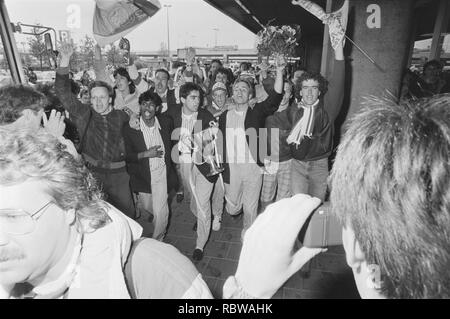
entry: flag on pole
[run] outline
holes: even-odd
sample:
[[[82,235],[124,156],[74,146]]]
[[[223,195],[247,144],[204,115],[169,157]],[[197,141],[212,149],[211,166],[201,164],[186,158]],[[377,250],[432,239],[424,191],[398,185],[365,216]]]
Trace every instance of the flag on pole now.
[[[340,43],[344,40],[346,30],[348,17],[349,4],[348,0],[346,0],[340,9],[328,14],[318,5],[308,0],[293,0],[292,4],[300,6],[315,16],[319,19],[325,24],[329,26],[330,39],[333,49]]]
[[[161,6],[158,0],[95,0],[96,4],[93,22],[93,34],[95,39],[100,46],[104,46],[118,40],[133,30],[150,17],[154,15],[161,7]]]

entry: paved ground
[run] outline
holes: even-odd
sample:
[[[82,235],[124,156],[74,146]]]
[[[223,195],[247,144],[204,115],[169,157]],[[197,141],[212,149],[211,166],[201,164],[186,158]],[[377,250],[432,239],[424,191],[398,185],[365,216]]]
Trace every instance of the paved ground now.
[[[205,248],[203,261],[194,262],[191,255],[195,247],[195,240],[196,232],[192,231],[196,220],[189,209],[189,205],[185,201],[179,204],[174,200],[171,206],[171,215],[168,232],[165,241],[175,246],[184,254],[191,259],[207,283],[211,291],[216,298],[221,298],[223,284],[227,277],[235,273],[241,248],[240,236],[242,227],[242,216],[235,218],[224,213],[221,230],[217,232],[212,231],[208,244]],[[350,268],[346,265],[343,246],[329,247],[327,252],[317,256],[306,265],[302,270],[309,269],[309,275],[302,272],[295,273],[276,294],[274,298],[281,299],[326,298],[359,298]],[[144,227],[144,236],[150,236],[152,232],[152,226],[147,222],[145,217],[141,216],[140,222]]]

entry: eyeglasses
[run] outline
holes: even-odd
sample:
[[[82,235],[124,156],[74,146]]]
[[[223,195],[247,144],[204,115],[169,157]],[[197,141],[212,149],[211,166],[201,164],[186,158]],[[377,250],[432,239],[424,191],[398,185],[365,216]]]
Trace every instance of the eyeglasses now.
[[[35,212],[31,214],[21,209],[0,209],[0,226],[4,232],[13,235],[24,235],[30,233],[34,231],[36,226],[36,222],[41,216],[34,217],[43,211],[54,202],[50,201],[43,206]]]

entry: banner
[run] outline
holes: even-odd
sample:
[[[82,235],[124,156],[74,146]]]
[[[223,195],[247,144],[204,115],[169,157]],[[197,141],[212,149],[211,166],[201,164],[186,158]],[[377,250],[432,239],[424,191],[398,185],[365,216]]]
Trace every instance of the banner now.
[[[100,46],[104,46],[118,40],[133,30],[150,17],[154,15],[161,7],[161,6],[158,0],[95,0],[96,5],[93,22],[93,34],[95,39]]]
[[[329,26],[330,41],[334,50],[339,43],[343,42],[345,35],[347,24],[349,5],[348,0],[346,0],[340,9],[328,14],[317,4],[311,1],[307,0],[293,0],[292,4],[300,6],[315,16],[319,19],[325,24]]]

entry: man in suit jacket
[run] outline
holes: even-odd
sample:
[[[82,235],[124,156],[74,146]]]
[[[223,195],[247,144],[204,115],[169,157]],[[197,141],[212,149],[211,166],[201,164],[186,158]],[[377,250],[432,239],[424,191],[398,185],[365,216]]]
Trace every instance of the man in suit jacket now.
[[[277,73],[274,85],[274,90],[270,90],[268,98],[251,108],[248,103],[254,95],[254,86],[244,78],[238,78],[233,87],[233,97],[236,107],[232,110],[223,112],[219,119],[219,127],[223,141],[223,156],[225,169],[223,176],[225,187],[226,208],[228,213],[232,215],[238,215],[243,207],[244,215],[244,227],[241,235],[241,239],[256,218],[260,193],[262,184],[262,175],[263,157],[260,151],[259,145],[268,145],[264,142],[262,143],[258,140],[265,137],[260,135],[260,129],[264,127],[266,118],[277,110],[283,97],[283,73],[285,65],[285,60],[281,56],[277,61]]]
[[[195,145],[194,142],[194,136],[203,134],[210,128],[210,124],[214,119],[210,112],[199,108],[203,92],[201,88],[196,84],[189,82],[180,87],[180,98],[182,106],[178,105],[176,111],[172,113],[175,130],[172,135],[172,139],[177,140],[178,144],[173,150],[173,158],[179,157],[179,169],[185,193],[189,192],[190,200],[190,208],[192,212],[197,218],[197,238],[196,247],[193,254],[193,259],[199,262],[203,257],[203,250],[209,236],[211,225],[211,211],[210,198],[217,176],[207,176],[210,170],[210,166],[204,162],[202,156],[198,157],[194,155],[202,154],[202,145]],[[193,151],[197,146],[197,150],[193,155]]]
[[[158,94],[162,101],[162,105],[161,114],[164,114],[173,118],[175,113],[179,108],[179,103],[177,103],[178,98],[175,93],[175,89],[170,89],[168,84],[170,79],[170,73],[165,69],[158,69],[155,73],[154,86],[150,90]],[[181,202],[184,197],[183,183],[179,183],[177,191],[177,202]],[[181,179],[181,176],[178,176],[178,179]]]
[[[125,125],[123,130],[126,152],[126,159],[130,180],[131,188],[135,196],[137,205],[145,210],[153,214],[154,229],[153,238],[162,241],[165,235],[168,222],[169,209],[168,206],[168,191],[177,186],[177,176],[170,156],[172,147],[171,136],[173,129],[173,122],[171,118],[162,114],[158,114],[162,103],[161,99],[157,94],[150,91],[147,91],[139,96],[140,114],[140,130],[132,129],[129,125]]]

